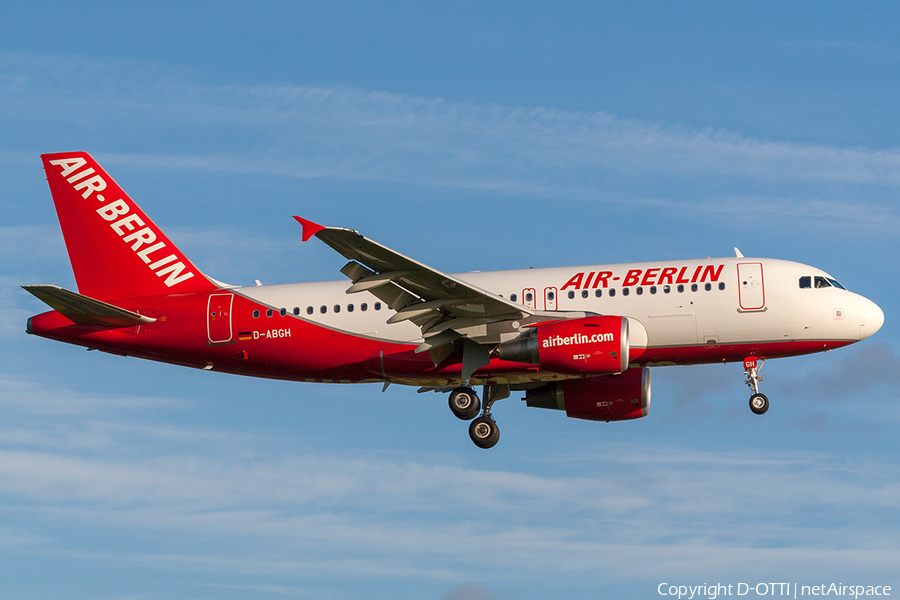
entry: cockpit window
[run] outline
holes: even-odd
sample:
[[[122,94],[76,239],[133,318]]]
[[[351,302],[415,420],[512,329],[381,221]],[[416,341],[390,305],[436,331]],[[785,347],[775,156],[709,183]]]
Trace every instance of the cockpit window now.
[[[826,278],[819,276],[815,276],[814,281],[815,279],[815,288],[823,288],[832,287],[828,280]]]
[[[847,290],[839,282],[832,278],[828,278],[827,280],[835,287],[840,288],[838,289]]]
[[[799,287],[802,289],[807,289],[811,288],[811,277],[809,276],[804,276],[799,278]]]

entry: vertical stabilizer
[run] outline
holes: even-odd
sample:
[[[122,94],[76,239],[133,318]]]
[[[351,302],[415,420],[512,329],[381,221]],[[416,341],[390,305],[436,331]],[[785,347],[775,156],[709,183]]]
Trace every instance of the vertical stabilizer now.
[[[121,298],[217,289],[175,246],[89,154],[80,152],[41,155],[79,291],[83,295],[102,300]]]

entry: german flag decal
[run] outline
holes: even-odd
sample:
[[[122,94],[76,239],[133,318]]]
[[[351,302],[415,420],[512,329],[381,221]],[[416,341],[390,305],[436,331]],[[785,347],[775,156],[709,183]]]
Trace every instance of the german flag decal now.
[[[246,332],[239,332],[239,340],[242,341],[252,340],[253,338],[252,333],[253,332],[250,331]]]

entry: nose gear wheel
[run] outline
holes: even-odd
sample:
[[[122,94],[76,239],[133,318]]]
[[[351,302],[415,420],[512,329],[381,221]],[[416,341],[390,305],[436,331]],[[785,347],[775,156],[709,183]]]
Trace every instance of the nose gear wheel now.
[[[767,397],[762,393],[752,395],[749,401],[749,405],[751,410],[754,414],[761,415],[767,411],[769,407],[769,402]]]

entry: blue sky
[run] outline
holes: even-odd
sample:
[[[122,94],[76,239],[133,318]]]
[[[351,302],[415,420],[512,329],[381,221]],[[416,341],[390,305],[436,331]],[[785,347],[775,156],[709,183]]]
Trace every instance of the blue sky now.
[[[900,126],[895,116],[900,54],[895,5],[632,3],[626,5],[499,3],[263,3],[252,8],[236,3],[73,4],[33,2],[2,8],[0,31],[0,412],[0,596],[14,598],[247,598],[505,600],[657,596],[657,585],[779,581],[900,586],[900,454],[896,252],[900,227]],[[24,320],[45,308],[17,286],[33,282],[75,287],[38,154],[70,150],[88,150],[200,268],[220,280],[242,284],[338,279],[343,260],[320,243],[301,244],[292,214],[351,228],[446,272],[729,255],[736,245],[748,256],[778,257],[817,265],[884,308],[885,328],[861,345],[823,355],[770,361],[762,372],[773,408],[762,418],[750,414],[740,365],[654,369],[651,415],[631,423],[589,423],[525,406],[516,395],[495,405],[502,441],[488,453],[474,447],[440,395],[399,388],[323,386],[245,379],[93,353],[24,335]]]

